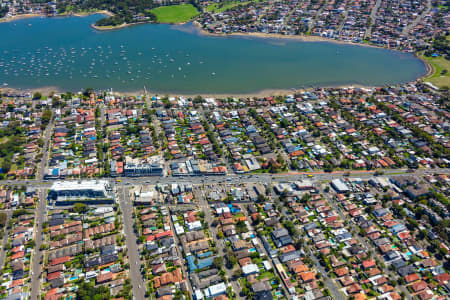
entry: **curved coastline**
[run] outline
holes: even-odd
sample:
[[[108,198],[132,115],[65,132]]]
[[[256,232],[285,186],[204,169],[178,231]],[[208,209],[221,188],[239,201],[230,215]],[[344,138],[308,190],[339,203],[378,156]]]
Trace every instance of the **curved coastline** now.
[[[435,72],[435,70],[433,66],[427,61],[420,56],[419,56],[416,52],[414,56],[421,61],[422,61],[425,66],[427,71],[426,72],[425,74],[417,78],[414,82],[422,81],[426,79],[428,77],[432,76]]]
[[[150,24],[159,24],[184,25],[192,22],[197,34],[205,36],[220,37],[253,37],[267,39],[284,39],[307,42],[314,42],[333,43],[343,45],[348,45],[366,47],[387,50],[404,53],[410,53],[424,64],[426,71],[424,74],[408,82],[418,82],[433,74],[434,70],[430,63],[423,59],[415,53],[407,52],[396,49],[392,49],[371,44],[365,43],[356,43],[317,36],[301,35],[288,35],[265,33],[256,32],[242,33],[218,34],[209,32],[202,27],[200,23],[195,20],[191,20],[183,23],[160,23],[142,22],[126,24],[122,24],[117,26],[106,27],[98,26],[91,24],[91,27],[100,31],[106,31],[119,29],[135,25]],[[266,91],[271,91],[280,92],[285,95],[292,93],[292,89],[280,89],[278,90],[263,90],[260,92],[245,94],[231,94],[231,96],[236,95],[242,95],[255,96],[255,95],[274,96],[271,94],[267,94]],[[366,86],[351,84],[347,86],[323,86],[323,88],[346,87],[353,87],[372,88],[376,86]],[[189,95],[183,94],[183,95],[175,93],[170,95],[175,96],[196,96],[194,95]],[[208,94],[203,96],[213,96],[218,94]],[[223,96],[223,94],[219,94],[219,95]]]
[[[159,24],[182,25],[187,24],[191,22],[197,30],[198,34],[207,36],[226,37],[236,36],[247,37],[271,38],[278,39],[289,39],[308,42],[328,42],[341,44],[375,48],[401,52],[406,53],[410,53],[401,50],[388,48],[366,43],[356,43],[349,41],[337,40],[319,36],[303,35],[287,35],[256,32],[251,32],[245,33],[239,32],[227,34],[223,33],[213,33],[209,32],[202,27],[201,24],[194,19],[185,22],[177,23],[154,23],[145,21],[133,23],[125,23],[115,26],[98,26],[94,23],[90,24],[91,28],[100,31],[107,31],[120,29],[136,25],[149,24]],[[99,11],[75,13],[66,13],[55,16],[66,17],[74,16],[77,17],[83,17],[97,14],[101,14],[109,16],[114,16],[114,13],[107,10],[99,10]],[[6,18],[0,19],[0,22],[10,22],[25,18],[42,17],[49,17],[44,14],[24,14],[5,19]]]
[[[25,14],[17,15],[7,18],[0,18],[0,23],[6,23],[15,21],[23,19],[33,18],[42,17],[46,17],[46,15],[44,14],[31,13],[29,14]]]
[[[341,85],[322,85],[318,85],[305,88],[301,88],[264,89],[248,92],[212,93],[193,93],[153,91],[152,94],[179,96],[184,96],[188,97],[200,95],[207,97],[259,97],[283,95],[291,94],[301,90],[308,90],[318,88],[347,88],[351,87],[366,88],[372,88],[382,86],[378,84],[372,85],[347,84]],[[202,28],[200,23],[196,21],[189,21],[184,23],[170,24],[177,26],[192,22],[194,26],[191,26],[196,29],[195,33],[200,35],[220,37],[236,36],[239,37],[254,37],[268,39],[287,39],[308,42],[321,42],[341,44],[346,45],[361,46],[393,51],[402,53],[406,53],[395,49],[391,49],[368,44],[355,43],[314,36],[294,35],[267,34],[263,33],[243,33],[221,34],[210,33]],[[0,91],[7,90],[25,92],[44,91],[52,92],[63,92],[63,88],[55,86],[50,87],[46,86],[31,88],[16,88],[7,86],[5,87],[0,87]],[[415,83],[421,81],[432,74],[434,70],[431,64],[418,55],[413,55],[424,64],[426,72],[422,75],[413,80],[409,80],[399,84]],[[101,31],[116,30],[134,25],[151,24],[150,22],[139,22],[137,23],[125,24],[103,28],[94,24],[89,24],[93,29]],[[84,17],[98,14],[102,14],[112,16],[110,11],[100,11],[59,15],[55,17],[68,17],[72,16],[79,17]],[[46,16],[39,14],[33,14],[9,18],[6,20],[0,20],[0,22],[7,22],[14,21],[26,18],[33,18]],[[133,95],[142,94],[144,90],[130,91],[121,91],[119,89],[118,93],[124,95]]]
[[[344,45],[350,45],[396,51],[404,53],[411,53],[395,49],[388,48],[366,43],[356,43],[348,41],[337,40],[319,36],[303,35],[287,35],[256,32],[222,34],[209,32],[202,27],[200,23],[195,20],[191,20],[180,23],[154,23],[145,21],[133,23],[125,23],[115,26],[98,26],[94,23],[90,24],[91,28],[100,31],[106,31],[117,30],[137,25],[150,24],[158,24],[183,25],[187,24],[191,22],[197,30],[198,34],[206,36],[223,37],[230,37],[234,36],[247,37],[254,37],[270,39],[287,39],[308,42],[326,42]],[[56,16],[67,17],[73,16],[78,17],[83,17],[98,14],[113,16],[115,14],[107,10],[101,10],[99,11],[82,13],[64,14],[58,15]],[[44,14],[25,14],[6,19],[0,19],[0,22],[10,22],[25,18],[42,17],[48,17]],[[433,74],[433,67],[425,60],[420,57],[414,52],[415,57],[423,62],[427,70],[425,74],[419,77],[415,81],[425,78]]]

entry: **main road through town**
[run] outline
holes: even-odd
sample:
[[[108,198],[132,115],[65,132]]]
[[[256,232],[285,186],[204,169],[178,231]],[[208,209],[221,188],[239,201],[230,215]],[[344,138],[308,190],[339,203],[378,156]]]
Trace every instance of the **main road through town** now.
[[[169,184],[174,182],[195,184],[228,183],[232,184],[247,183],[265,183],[294,181],[308,178],[314,181],[325,181],[348,176],[353,177],[358,177],[366,180],[376,175],[374,171],[339,171],[331,173],[321,172],[295,172],[272,174],[268,173],[258,174],[246,174],[242,175],[234,174],[214,176],[184,176],[174,177],[170,176],[164,177],[155,176],[143,177],[128,177],[102,178],[108,180],[117,181],[115,185],[122,186],[140,184],[157,184],[155,183]],[[379,176],[419,176],[435,174],[450,174],[450,168],[438,168],[434,169],[420,169],[411,174],[405,169],[388,169],[382,170],[383,174]],[[21,185],[32,186],[38,188],[45,188],[55,181],[59,181],[62,179],[55,179],[45,180],[41,179],[31,180],[20,179],[18,180],[1,180],[0,185]]]

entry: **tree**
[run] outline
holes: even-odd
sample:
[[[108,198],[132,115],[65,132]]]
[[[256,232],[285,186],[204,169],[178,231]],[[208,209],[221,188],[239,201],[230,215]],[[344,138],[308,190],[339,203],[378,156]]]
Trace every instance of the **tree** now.
[[[259,194],[257,200],[258,203],[262,203],[266,201],[266,197],[262,194]]]
[[[30,240],[29,242],[28,240],[27,246],[33,248],[35,247],[35,241],[34,240]]]
[[[82,203],[75,203],[74,208],[73,206],[73,211],[77,213],[83,213],[87,212],[88,208],[86,204]]]
[[[0,18],[3,18],[9,11],[9,6],[7,5],[3,6],[5,7],[0,7]]]
[[[0,212],[0,227],[4,227],[6,224],[7,217],[7,213],[2,212],[1,214]]]
[[[36,100],[38,100],[42,98],[42,94],[39,92],[35,92],[33,95],[33,99]]]
[[[241,220],[239,220],[236,224],[236,231],[239,233],[244,233],[248,231],[246,224]]]
[[[104,286],[100,286],[96,288],[91,284],[90,283],[82,282],[76,292],[76,299],[79,300],[105,300],[110,299],[110,290],[108,287]]]
[[[297,237],[298,236],[298,232],[293,222],[291,221],[286,221],[284,224],[285,228],[287,229],[291,236]]]
[[[227,261],[227,263],[230,268],[237,264],[237,259],[231,250],[228,250],[226,255]]]
[[[217,269],[221,269],[223,265],[223,258],[221,257],[215,257],[213,260],[213,264]]]
[[[83,94],[85,97],[89,97],[91,93],[92,94],[94,90],[92,87],[89,87],[85,89],[83,93]]]
[[[280,121],[280,125],[282,128],[286,128],[289,127],[290,123],[289,122],[286,118],[284,118]]]
[[[50,109],[47,108],[43,113],[42,116],[41,120],[43,125],[47,125],[50,121],[52,117],[52,113]]]
[[[5,158],[2,163],[1,167],[3,171],[3,173],[8,173],[10,171],[12,164],[10,159],[9,158]]]
[[[243,273],[243,272],[241,268],[237,268],[234,272],[233,275],[236,279],[237,277],[237,279],[242,277]]]
[[[100,108],[97,106],[95,112],[95,116],[96,118],[100,118],[101,114]]]

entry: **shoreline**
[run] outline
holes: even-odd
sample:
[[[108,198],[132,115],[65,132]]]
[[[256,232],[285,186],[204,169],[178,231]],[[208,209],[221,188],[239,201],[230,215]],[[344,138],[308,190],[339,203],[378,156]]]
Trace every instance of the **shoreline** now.
[[[46,17],[46,15],[44,14],[32,13],[28,13],[30,14],[24,14],[16,15],[6,18],[5,17],[0,19],[0,23],[6,23],[15,21],[23,19],[33,18],[42,17]]]
[[[90,24],[90,27],[96,30],[101,31],[107,31],[116,30],[132,26],[135,25],[142,24],[145,22],[141,22],[137,23],[133,23],[131,24],[125,23],[120,25],[114,26],[98,26],[94,24]]]
[[[435,70],[431,63],[430,63],[423,58],[422,57],[421,55],[415,54],[415,57],[421,61],[423,62],[426,67],[427,71],[424,75],[416,79],[415,82],[419,81],[423,81],[427,78],[433,76],[435,72]]]
[[[183,25],[192,22],[196,34],[207,36],[225,37],[230,36],[253,37],[271,39],[288,39],[309,42],[326,42],[338,44],[345,44],[357,46],[362,46],[402,52],[400,50],[385,48],[364,43],[354,43],[346,41],[342,41],[316,36],[294,35],[287,35],[263,33],[256,32],[252,33],[241,33],[221,34],[211,33],[202,28],[200,23],[194,20],[170,25]],[[164,95],[175,96],[194,97],[200,95],[204,97],[214,97],[218,98],[237,97],[257,97],[278,96],[292,94],[300,90],[307,90],[319,88],[347,88],[351,87],[358,88],[372,88],[378,86],[365,86],[353,84],[348,85],[332,86],[319,86],[300,89],[295,88],[281,89],[268,89],[252,92],[245,93],[233,92],[225,94],[223,93],[198,93],[194,94],[178,92],[153,92],[152,95]],[[10,91],[22,93],[27,92],[32,93],[38,91],[46,93],[54,92],[61,93],[62,88],[54,86],[47,86],[35,88],[17,88],[5,86],[6,87],[0,87],[0,91]],[[420,56],[419,53],[412,54],[425,65],[426,73],[408,82],[411,83],[417,83],[432,75],[435,71],[432,65]],[[136,25],[151,24],[151,22],[144,21],[135,23],[126,23],[116,26],[97,26],[94,24],[89,24],[93,29],[101,31],[116,30]],[[102,14],[111,16],[115,15],[105,9],[100,11],[58,15],[55,17],[71,17],[69,16],[82,17],[89,16],[95,14]],[[43,16],[49,17],[43,14],[24,14],[5,19],[0,19],[0,23],[15,21],[21,19]],[[125,92],[118,91],[117,94],[122,95],[139,95],[145,92],[142,90]]]
[[[198,21],[192,19],[185,22],[177,23],[154,23],[146,21],[131,23],[125,23],[115,26],[98,26],[94,24],[90,24],[91,28],[100,31],[116,30],[137,25],[148,24],[157,24],[184,25],[191,22],[197,30],[198,34],[206,36],[221,37],[231,37],[235,36],[248,37],[253,37],[269,39],[287,39],[308,42],[327,42],[345,45],[350,45],[375,48],[380,49],[403,52],[404,53],[411,53],[397,49],[393,49],[379,46],[367,43],[356,43],[349,41],[338,40],[319,36],[304,35],[288,35],[257,32],[249,32],[245,33],[241,32],[235,32],[227,34],[223,33],[212,33],[204,29]],[[76,13],[69,14],[69,13],[60,14],[55,16],[68,17],[72,16],[79,17],[89,16],[95,14],[101,14],[109,16],[114,16],[114,14],[107,10],[99,10],[99,11]],[[25,18],[40,17],[49,17],[44,14],[25,14],[23,15],[17,15],[7,19],[0,19],[0,23],[5,22],[9,22]]]
[[[337,40],[319,36],[303,35],[289,35],[255,32],[241,33],[243,32],[234,32],[229,34],[221,33],[211,33],[206,30],[195,20],[187,20],[189,21],[178,23],[154,23],[145,21],[133,23],[125,23],[115,26],[98,26],[94,24],[89,25],[95,30],[104,31],[115,30],[133,26],[135,25],[150,24],[184,25],[191,22],[197,30],[198,34],[206,36],[222,37],[235,36],[279,39],[288,39],[309,42],[328,42],[345,45],[351,45],[376,48],[404,52],[400,50],[387,48],[365,43],[356,43],[349,41]],[[72,16],[81,17],[89,16],[95,14],[102,14],[110,16],[114,16],[114,14],[107,10],[100,10],[100,11],[77,13],[70,14],[68,13],[61,14],[56,16],[68,17]],[[29,18],[41,16],[46,18],[46,14],[25,14],[23,15],[19,15],[6,19],[0,19],[0,22],[9,22],[24,18]]]
[[[132,23],[124,23],[120,25],[112,26],[98,26],[94,24],[90,24],[91,27],[96,30],[102,31],[106,31],[120,29],[137,25],[149,24],[153,24],[157,25],[158,24],[177,25],[184,25],[192,21],[193,20],[189,20],[189,21],[177,23],[154,22],[148,21],[144,21]],[[112,14],[108,16],[114,16],[114,14],[110,13]]]
[[[114,26],[97,26],[94,24],[89,25],[96,30],[102,31],[106,31],[120,29],[136,25],[149,24],[161,24],[176,25],[181,26],[192,22],[196,30],[198,35],[217,37],[231,37],[235,36],[246,37],[254,37],[268,39],[284,39],[301,41],[308,42],[326,42],[339,44],[344,45],[350,45],[366,47],[403,52],[403,51],[396,49],[392,49],[378,46],[366,43],[356,43],[349,41],[337,40],[324,37],[317,36],[303,35],[287,35],[267,33],[255,32],[244,33],[238,32],[228,34],[222,33],[224,34],[213,33],[209,32],[202,27],[200,23],[195,20],[189,20],[189,21],[178,23],[163,23],[159,22],[155,23],[149,22],[125,23],[120,25]]]
[[[69,14],[63,14],[60,16],[69,16],[82,17],[89,16],[95,14],[101,14],[106,15],[111,17],[115,14],[107,10],[98,10],[100,11],[88,12],[81,12]]]
[[[258,91],[245,93],[234,92],[226,93],[201,93],[164,92],[147,90],[147,95],[158,96],[179,97],[192,98],[199,96],[206,98],[210,97],[219,99],[234,98],[260,98],[281,96],[285,96],[294,94],[305,91],[309,91],[317,89],[333,89],[356,88],[371,89],[378,86],[366,86],[354,84],[350,85],[331,86],[323,87],[312,87],[293,89],[295,88],[287,89],[266,89]],[[48,95],[53,92],[56,93],[64,93],[62,88],[54,86],[43,86],[45,87],[31,88],[0,87],[0,93],[17,93],[19,94],[28,93],[32,94],[36,92],[40,92],[44,95]],[[146,94],[144,90],[138,90],[136,91],[114,91],[113,94],[120,96],[137,96]],[[82,88],[78,91],[71,91],[75,94],[82,91]],[[98,91],[104,89],[97,89],[93,89]]]
[[[24,19],[42,17],[48,18],[55,17],[72,17],[70,16],[79,17],[83,17],[90,16],[96,14],[100,14],[110,16],[114,16],[114,13],[111,12],[107,10],[98,10],[100,11],[84,12],[69,13],[67,12],[62,14],[58,14],[53,16],[49,16],[45,14],[41,13],[37,13],[21,14],[6,18],[0,18],[0,23],[6,23]]]
[[[374,45],[366,43],[356,43],[349,41],[338,40],[319,36],[309,35],[288,35],[268,33],[256,32],[246,32],[248,33],[240,32],[235,32],[227,34],[225,33],[212,33],[204,29],[201,24],[196,21],[192,21],[193,24],[197,31],[200,35],[218,37],[231,37],[235,36],[242,37],[253,37],[269,39],[281,39],[294,40],[308,42],[327,42],[345,45],[350,45],[374,48],[388,50],[398,51],[403,52],[400,50],[387,48]]]

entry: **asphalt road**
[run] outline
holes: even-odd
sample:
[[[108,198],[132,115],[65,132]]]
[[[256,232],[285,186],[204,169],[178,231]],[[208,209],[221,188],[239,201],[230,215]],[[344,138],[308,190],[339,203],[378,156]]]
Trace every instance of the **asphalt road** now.
[[[376,15],[381,4],[381,0],[377,0],[373,8],[372,9],[370,14],[371,26],[368,26],[368,27],[365,33],[365,37],[370,37],[371,35],[372,28],[375,23],[376,17]]]
[[[51,120],[49,124],[47,126],[43,134],[44,144],[42,151],[42,158],[38,168],[38,178],[42,180],[44,177],[47,164],[48,160],[49,150],[48,152],[51,136],[51,135],[54,124],[53,120]]]
[[[42,270],[42,265],[40,262],[40,258],[43,253],[40,249],[42,242],[42,225],[44,221],[45,216],[46,204],[47,193],[45,189],[41,189],[39,193],[40,198],[38,206],[36,213],[35,234],[35,247],[32,264],[31,288],[31,292],[30,299],[34,300],[38,299],[40,290],[40,277]]]
[[[3,268],[3,266],[5,258],[6,251],[5,250],[5,246],[8,240],[9,229],[8,228],[8,224],[11,218],[12,212],[12,210],[8,210],[7,212],[6,210],[7,215],[6,224],[5,222],[3,237],[2,242],[2,246],[0,254],[0,268]]]
[[[203,211],[205,215],[205,220],[209,227],[209,230],[218,249],[218,254],[224,258],[224,269],[228,279],[230,282],[233,290],[236,296],[236,299],[244,299],[240,296],[241,288],[237,281],[234,278],[233,269],[228,269],[226,266],[226,260],[225,255],[227,251],[224,245],[224,240],[217,239],[217,227],[211,226],[213,219],[209,205],[202,191],[202,195],[198,197],[199,199],[200,206]]]
[[[188,291],[190,295],[193,295],[193,292],[190,280],[187,275],[189,274],[186,269],[186,267],[184,263],[183,263],[181,267],[183,271],[184,276],[187,284]],[[180,246],[180,242],[177,234],[174,234],[175,247],[176,247],[178,257],[182,260],[184,259],[179,244]],[[170,213],[169,221],[172,232],[174,233],[176,232],[174,226],[171,216],[172,216],[172,213]]]
[[[139,251],[136,236],[133,229],[133,222],[132,213],[133,209],[131,201],[129,197],[127,185],[164,183],[183,182],[195,184],[201,184],[206,183],[210,184],[219,183],[237,184],[244,183],[270,183],[280,181],[293,181],[307,178],[316,181],[320,181],[329,180],[347,175],[343,172],[327,173],[322,172],[308,173],[290,172],[292,173],[278,174],[231,175],[219,176],[177,177],[155,177],[121,178],[121,182],[117,183],[120,207],[123,215],[124,230],[130,265],[130,275],[135,299],[145,299],[145,285],[140,270],[141,262],[139,256]],[[39,224],[36,228],[35,242],[36,241],[35,253],[33,257],[32,267],[33,273],[31,281],[31,295],[30,299],[34,300],[38,298],[38,294],[40,286],[40,275],[42,268],[40,261],[41,252],[39,249],[42,242],[42,233],[41,226],[44,221],[46,205],[46,190],[54,180],[42,180],[46,164],[46,154],[44,154],[43,161],[40,166],[39,179],[33,180],[6,180],[0,181],[0,184],[21,185],[32,186],[40,189],[40,201],[38,205],[36,219]],[[405,169],[394,169],[390,170],[384,170],[384,176],[421,176],[434,173],[443,174],[450,174],[450,169],[420,169],[413,173],[407,173]],[[204,210],[208,223],[211,223],[212,218],[208,204],[202,196],[202,200],[201,205]],[[352,172],[351,176],[367,179],[374,176],[374,172],[364,171],[366,172]],[[335,285],[328,282],[326,278],[325,282],[335,298],[339,297],[334,289]],[[232,281],[233,290],[239,295],[240,288],[236,281]],[[374,249],[364,239],[358,238],[362,244],[369,249]],[[223,246],[220,241],[216,242],[223,254]],[[4,260],[5,252],[0,253],[0,262]],[[336,204],[332,199],[328,199],[330,203],[336,209]],[[232,270],[227,270],[227,275],[231,278],[232,274]],[[389,270],[385,270],[386,274],[394,276]],[[48,131],[44,135],[49,135],[51,124],[49,124]],[[340,211],[341,219],[347,219]],[[48,148],[49,139],[45,144],[44,148]],[[108,178],[113,182],[117,178]],[[212,230],[213,237],[217,234]],[[7,238],[7,231],[5,235]]]
[[[232,174],[220,176],[188,176],[174,177],[170,176],[164,177],[155,176],[147,177],[132,177],[104,178],[103,179],[114,181],[120,179],[121,183],[117,182],[116,185],[153,184],[159,183],[168,184],[175,182],[182,183],[200,184],[228,183],[232,184],[249,183],[267,183],[289,181],[293,181],[305,179],[310,179],[314,181],[329,180],[345,177],[347,174],[343,171],[330,173],[322,172],[293,172],[277,174],[271,174],[267,173],[259,174],[248,174],[242,175]],[[408,173],[406,169],[389,169],[383,170],[384,174],[379,176],[420,176],[430,174],[450,174],[450,169],[438,168],[436,169],[420,169],[413,173]],[[38,188],[50,185],[55,181],[62,181],[60,180],[45,180],[41,179],[31,180],[20,179],[18,180],[4,180],[0,181],[0,185],[4,184],[33,186]],[[374,171],[352,171],[350,174],[351,177],[358,177],[363,179],[367,179],[375,176]]]
[[[359,233],[359,227],[354,225],[351,219],[348,215],[344,215],[337,202],[331,197],[321,189],[320,190],[321,194],[324,195],[328,203],[332,206],[333,210],[337,212],[342,220],[346,220],[349,221],[349,226],[352,231],[357,232],[356,234],[353,234],[353,237],[357,239],[360,244],[367,250],[369,250],[378,258],[380,262],[385,262],[384,258],[380,255],[375,247],[363,237],[359,236],[358,231]],[[383,268],[383,272],[393,279],[397,279],[398,275],[390,270],[386,266]],[[399,289],[405,293],[407,299],[412,299],[409,292],[403,285],[399,285]],[[377,266],[380,268],[382,266]]]
[[[309,257],[311,258],[315,265],[316,270],[322,275],[323,280],[331,295],[333,299],[338,300],[343,300],[345,299],[341,292],[340,292],[336,283],[330,279],[327,273],[324,268],[320,265],[319,261],[314,254],[315,253],[309,252]]]
[[[268,253],[264,247],[261,247],[262,250],[265,256],[269,262],[272,268],[272,270],[274,270],[280,278],[280,281],[283,283],[279,286],[283,289],[284,293],[284,295],[287,296],[290,294],[288,290],[288,288],[285,282],[286,281],[281,280],[282,276],[276,268],[272,258],[270,258]],[[248,214],[247,210],[242,207],[242,211],[248,220],[251,220],[249,215]],[[257,238],[259,244],[262,245],[262,242],[258,235],[256,235],[256,239]],[[254,228],[251,228],[251,230],[254,230]]]
[[[141,263],[139,255],[139,251],[136,236],[133,229],[134,221],[132,217],[132,213],[133,209],[131,201],[128,193],[128,189],[124,187],[118,188],[120,210],[121,208],[123,219],[124,233],[126,238],[127,254],[129,258],[130,270],[129,269],[132,286],[132,293],[134,298],[140,300],[145,298],[146,287],[143,280],[142,275],[140,271],[141,267]]]

